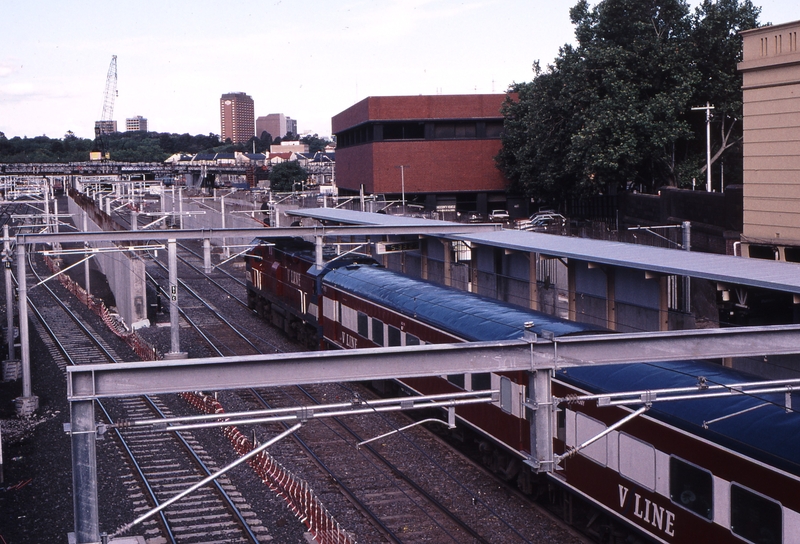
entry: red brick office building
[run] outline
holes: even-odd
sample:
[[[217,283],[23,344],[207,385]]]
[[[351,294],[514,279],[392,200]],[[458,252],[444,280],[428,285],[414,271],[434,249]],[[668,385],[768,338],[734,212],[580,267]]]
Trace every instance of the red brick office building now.
[[[495,165],[494,158],[500,150],[503,119],[500,111],[507,94],[486,94],[482,95],[455,95],[368,97],[332,118],[332,131],[336,137],[336,180],[341,194],[358,194],[362,186],[365,194],[382,194],[399,199],[404,190],[407,200],[426,204],[426,208],[447,211],[477,209],[484,212],[495,207],[506,208],[505,193],[507,182]]]

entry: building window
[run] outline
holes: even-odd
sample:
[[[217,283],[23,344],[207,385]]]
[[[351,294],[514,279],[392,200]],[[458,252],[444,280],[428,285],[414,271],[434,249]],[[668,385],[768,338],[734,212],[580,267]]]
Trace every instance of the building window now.
[[[785,260],[788,262],[800,262],[800,247],[790,246],[792,247],[785,247],[784,250]]]
[[[383,140],[396,140],[423,139],[425,136],[424,123],[420,122],[392,122],[383,124]]]
[[[775,248],[771,246],[750,244],[748,248],[748,253],[750,258],[762,259],[769,260],[776,260],[775,253]]]
[[[669,481],[670,485],[670,499],[679,506],[697,514],[705,519],[712,520],[713,516],[713,479],[710,472],[675,457],[671,457]]]
[[[782,540],[782,514],[780,504],[734,483],[731,487],[730,499],[731,503],[730,519],[731,523],[731,531],[736,535],[754,544],[780,544]]]

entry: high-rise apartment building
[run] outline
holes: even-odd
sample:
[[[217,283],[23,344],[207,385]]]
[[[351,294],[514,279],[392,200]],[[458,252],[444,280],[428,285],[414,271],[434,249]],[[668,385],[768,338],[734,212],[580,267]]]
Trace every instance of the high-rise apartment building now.
[[[223,142],[229,139],[234,143],[242,143],[246,142],[255,135],[254,117],[254,103],[252,98],[245,93],[241,92],[223,94],[220,99],[221,139]]]
[[[141,116],[137,116],[135,117],[126,119],[126,131],[148,131],[147,119]]]

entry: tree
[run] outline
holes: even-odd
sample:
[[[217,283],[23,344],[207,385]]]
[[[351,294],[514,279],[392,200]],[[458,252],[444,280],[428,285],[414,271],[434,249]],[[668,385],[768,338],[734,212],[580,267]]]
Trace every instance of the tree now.
[[[684,0],[603,0],[591,9],[587,0],[580,0],[569,12],[575,28],[576,46],[565,45],[552,65],[543,70],[535,63],[533,82],[513,85],[510,90],[518,93],[516,100],[508,100],[504,106],[505,124],[502,149],[496,160],[514,190],[555,204],[568,197],[611,193],[632,188],[650,192],[664,185],[679,185],[688,168],[696,168],[698,158],[695,141],[698,134],[697,113],[691,111],[705,78],[723,78],[710,72],[710,64],[719,72],[736,77],[736,50],[741,51],[741,41],[731,42],[737,31],[756,21],[749,0],[720,0],[718,9],[710,0],[706,0],[693,18]],[[740,84],[730,85],[729,79],[713,83],[719,97],[727,84],[729,92],[740,92]],[[698,60],[706,58],[708,50],[721,52],[703,67]],[[709,17],[715,9],[722,11],[714,25]]]
[[[296,161],[286,161],[272,166],[268,178],[270,181],[271,190],[278,192],[287,192],[295,190],[295,184],[301,184],[308,179],[308,172]]]
[[[740,143],[743,137],[742,122],[742,77],[735,67],[742,59],[742,44],[741,31],[757,27],[760,10],[748,0],[704,0],[703,4],[696,8],[693,20],[693,39],[696,53],[694,61],[700,74],[692,99],[692,105],[699,106],[709,103],[714,106],[712,122],[714,133],[712,140],[712,165],[723,158],[723,154]],[[695,156],[702,156],[698,173],[705,176],[706,166],[705,137],[696,139],[701,145],[695,151]],[[693,123],[698,131],[705,129],[705,116],[696,114]],[[738,156],[740,172],[741,151]]]
[[[273,142],[273,139],[270,133],[266,131],[262,131],[262,132],[259,138],[260,149],[265,153],[268,153]]]
[[[333,142],[325,138],[321,138],[316,134],[304,136],[301,140],[301,142],[308,145],[310,153],[315,153],[319,151],[324,151],[327,146]]]

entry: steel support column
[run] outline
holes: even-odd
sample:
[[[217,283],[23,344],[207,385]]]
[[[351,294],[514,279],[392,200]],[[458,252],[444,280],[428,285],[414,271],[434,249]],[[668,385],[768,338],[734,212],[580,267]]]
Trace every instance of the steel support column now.
[[[72,458],[73,484],[74,524],[76,544],[98,543],[100,541],[99,524],[96,455],[96,430],[94,412],[94,402],[90,400],[72,400],[70,404],[70,434]]]
[[[17,244],[17,265],[18,287],[18,299],[19,331],[21,346],[22,376],[22,398],[28,398],[32,396],[31,386],[28,318],[27,295],[26,268],[25,260],[26,258],[26,249],[24,244]]]
[[[168,263],[169,285],[170,311],[171,345],[170,353],[176,354],[180,352],[179,327],[178,285],[177,272],[177,260],[176,239],[169,239],[167,244],[168,248]]]
[[[531,457],[527,462],[537,472],[554,472],[553,459],[553,408],[551,382],[553,371],[549,369],[540,369],[528,373],[529,379],[529,401],[525,406],[531,410],[530,429]]]
[[[212,272],[211,257],[211,243],[209,238],[203,238],[203,246],[204,268],[204,273],[209,274]]]
[[[9,233],[8,225],[3,225],[3,242],[4,246],[3,253],[3,260],[5,283],[6,311],[6,322],[7,328],[6,335],[6,339],[8,347],[8,360],[11,361],[15,359],[14,335],[14,305],[12,275],[12,257]]]

